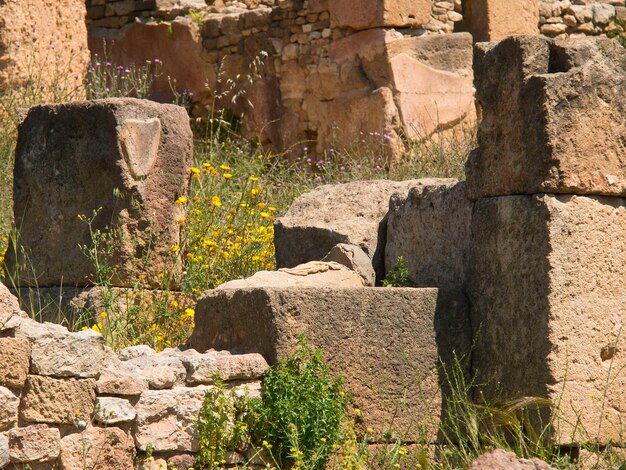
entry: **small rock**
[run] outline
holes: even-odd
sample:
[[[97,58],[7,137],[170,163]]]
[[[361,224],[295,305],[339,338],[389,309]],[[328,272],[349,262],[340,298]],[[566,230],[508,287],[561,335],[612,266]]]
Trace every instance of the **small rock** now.
[[[13,394],[10,390],[4,387],[0,387],[0,431],[8,430],[14,426],[17,421],[18,415],[18,409],[20,401],[18,397]]]
[[[361,276],[366,286],[374,286],[376,281],[376,276],[371,259],[361,248],[355,245],[345,244],[338,244],[321,260],[325,262],[335,262],[340,264],[355,272]]]
[[[96,399],[95,412],[95,420],[100,423],[108,425],[132,421],[136,418],[136,412],[134,408],[128,400],[114,397],[99,397]]]
[[[530,460],[518,458],[515,454],[498,448],[497,450],[484,454],[475,459],[470,466],[470,470],[556,470],[547,463],[536,458]]]

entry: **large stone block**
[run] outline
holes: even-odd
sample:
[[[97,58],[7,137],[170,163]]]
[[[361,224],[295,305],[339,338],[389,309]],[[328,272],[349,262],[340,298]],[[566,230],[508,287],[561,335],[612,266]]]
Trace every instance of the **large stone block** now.
[[[515,194],[558,193],[626,196],[626,82],[623,77],[626,70],[626,50],[616,42],[605,38],[574,40],[561,42],[539,37],[520,36],[509,38],[497,44],[478,44],[475,50],[475,72],[478,101],[484,112],[478,135],[479,148],[472,153],[467,164],[468,193],[471,198]]]
[[[385,250],[385,267],[387,273],[395,266],[400,255],[406,260],[410,277],[415,286],[464,290],[466,278],[465,269],[470,243],[472,203],[466,198],[466,183],[443,182],[412,188],[408,195],[396,194],[391,198],[387,224],[387,234]]]
[[[626,394],[626,199],[619,198],[554,195],[535,195],[481,199],[476,203],[472,223],[472,248],[467,279],[472,313],[472,323],[477,335],[472,361],[480,382],[492,380],[484,392],[488,394],[498,385],[504,399],[534,396],[550,398],[559,407],[556,415],[557,437],[562,444],[577,442],[621,442]]]
[[[20,411],[20,418],[26,422],[35,423],[62,424],[72,425],[81,420],[89,423],[94,409],[96,383],[94,379],[57,379],[32,375],[27,380],[23,393]]]
[[[51,96],[55,93],[63,94],[77,87],[82,89],[82,83],[89,59],[89,51],[87,45],[87,33],[85,21],[86,10],[84,0],[5,0],[0,5],[0,85],[0,89],[8,85],[22,85],[29,80],[44,86],[42,90],[36,90],[44,96]]]
[[[113,240],[100,240],[100,262],[114,266],[111,282],[118,286],[129,286],[144,273],[148,285],[157,286],[163,282],[157,274],[164,272],[181,273],[181,258],[172,253],[171,247],[182,243],[176,199],[187,194],[192,157],[192,136],[186,111],[180,107],[127,98],[31,107],[19,129],[14,177],[15,220],[19,223],[19,243],[26,255],[16,258],[11,247],[4,263],[8,271],[16,274],[19,285],[58,286],[87,286],[94,282],[94,262],[86,256],[80,246],[93,247],[92,233],[99,230],[110,233]],[[91,227],[80,215],[92,220]]]
[[[354,2],[350,0],[331,0],[328,5],[332,17],[338,26],[359,30],[375,28],[394,27],[417,28],[427,23],[430,19],[432,5],[430,0],[362,0],[356,9]]]
[[[17,428],[8,431],[10,461],[14,463],[33,463],[50,462],[58,458],[60,451],[60,433],[58,429],[54,428],[50,428],[43,424]],[[50,467],[55,468],[51,462]]]
[[[388,210],[390,197],[396,192],[407,193],[411,187],[427,184],[429,180],[414,180],[399,182],[382,180],[333,185],[327,185],[319,187],[297,199],[284,216],[277,220],[275,227],[276,256],[278,267],[293,267],[310,261],[321,260],[336,244],[345,243],[360,246],[372,259],[378,276],[382,277],[384,269],[383,248],[384,250],[385,218]]]
[[[454,352],[460,355],[467,353],[472,338],[464,298],[434,289],[394,289],[372,288],[348,289],[302,289],[251,289],[207,291],[200,300],[196,310],[196,327],[189,344],[200,352],[209,348],[225,349],[240,353],[261,352],[271,364],[293,352],[300,334],[304,334],[313,345],[323,350],[334,373],[345,375],[347,391],[352,395],[355,406],[362,410],[363,425],[374,428],[378,434],[392,428],[408,438],[417,436],[417,427],[422,426],[432,440],[436,440],[436,427],[442,414],[442,391],[446,387],[440,368],[440,359],[449,364]]]
[[[81,468],[134,470],[134,458],[136,453],[133,440],[122,430],[115,427],[104,428],[90,427],[81,433],[74,433],[62,438],[60,444],[61,448],[59,457],[60,469],[65,470],[72,470]]]
[[[475,41],[495,41],[503,39],[509,36],[522,34],[535,35],[539,33],[539,0],[463,0],[463,7],[464,18]]]

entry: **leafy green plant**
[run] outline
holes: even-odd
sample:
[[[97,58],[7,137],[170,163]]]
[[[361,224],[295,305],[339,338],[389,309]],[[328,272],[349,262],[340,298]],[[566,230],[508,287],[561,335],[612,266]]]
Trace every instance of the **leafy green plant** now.
[[[400,256],[396,260],[396,264],[389,272],[383,282],[383,287],[413,287],[414,284],[410,277],[408,266],[407,262],[404,257]]]

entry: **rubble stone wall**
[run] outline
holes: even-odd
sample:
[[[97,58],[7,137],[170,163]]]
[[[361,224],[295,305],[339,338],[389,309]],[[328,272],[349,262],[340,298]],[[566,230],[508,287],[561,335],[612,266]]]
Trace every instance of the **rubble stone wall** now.
[[[610,34],[620,30],[619,22],[626,20],[626,8],[624,0],[605,0],[592,2],[584,0],[541,0],[539,4],[539,27],[542,34],[552,37],[564,35],[593,35]]]
[[[134,346],[116,353],[104,345],[103,336],[91,330],[72,333],[57,324],[35,322],[20,311],[16,298],[0,283],[0,468],[67,469],[88,468],[135,469],[136,458],[150,449],[157,464],[145,468],[165,468],[169,464],[178,468],[193,467],[193,454],[199,446],[193,429],[206,392],[211,388],[217,373],[230,386],[257,396],[261,388],[260,379],[268,365],[260,354],[231,355],[227,352],[210,351],[202,354],[194,350],[169,349],[158,353],[147,346]],[[233,462],[244,457],[231,455]]]

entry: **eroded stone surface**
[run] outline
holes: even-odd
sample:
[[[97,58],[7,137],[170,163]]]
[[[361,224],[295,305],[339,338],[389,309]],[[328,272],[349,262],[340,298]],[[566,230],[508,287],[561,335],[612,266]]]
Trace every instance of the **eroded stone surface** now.
[[[4,386],[17,389],[22,389],[29,370],[31,347],[29,341],[24,338],[0,338],[0,386]]]
[[[333,372],[346,376],[345,385],[355,405],[363,411],[363,425],[382,433],[391,426],[415,436],[415,417],[428,416],[428,420],[421,422],[427,429],[429,438],[436,439],[436,424],[441,415],[441,377],[438,369],[440,356],[444,361],[450,361],[454,351],[463,355],[469,346],[471,335],[464,297],[432,289],[379,289],[371,288],[349,289],[308,288],[304,289],[268,289],[208,290],[199,301],[196,311],[196,327],[189,344],[199,351],[209,348],[230,350],[237,353],[261,353],[271,364],[293,352],[300,334],[304,334],[311,343],[325,351]],[[410,408],[411,413],[395,414],[397,406]]]
[[[475,49],[476,97],[484,112],[478,136],[479,147],[471,155],[466,166],[469,197],[473,199],[498,195],[551,193],[626,196],[626,83],[623,78],[626,67],[626,51],[617,42],[604,38],[555,41],[541,37],[517,36],[498,43],[480,44]]]
[[[58,429],[54,428],[50,428],[43,424],[38,424],[25,427],[15,428],[8,432],[10,461],[16,463],[33,463],[48,462],[54,460],[59,456],[60,450],[60,433]]]
[[[476,203],[472,224],[472,245],[468,276],[468,288],[472,310],[472,324],[477,334],[472,361],[480,383],[490,383],[483,392],[488,394],[496,388],[503,393],[498,399],[513,399],[525,396],[547,397],[559,404],[557,438],[562,444],[596,441],[606,443],[618,440],[623,426],[623,411],[626,406],[626,337],[623,333],[626,308],[625,284],[626,266],[626,199],[619,198],[554,195],[535,195],[481,199]]]
[[[497,450],[481,455],[472,462],[470,466],[470,470],[555,470],[549,464],[537,458],[529,459],[518,458],[515,454],[498,448]]]
[[[463,12],[467,23],[471,29],[472,34],[477,42],[501,40],[509,36],[522,34],[531,35],[538,35],[539,11],[540,0],[465,0],[463,4]]]
[[[338,244],[330,250],[330,252],[321,260],[325,262],[333,262],[338,263],[357,273],[362,278],[365,285],[370,287],[375,285],[376,279],[376,274],[373,267],[371,258],[359,247],[355,245],[345,244]]]
[[[18,417],[18,409],[20,401],[18,396],[17,396],[8,389],[4,387],[0,387],[0,431],[4,431],[10,429],[16,425]]]
[[[133,421],[136,416],[136,411],[129,401],[125,399],[112,397],[97,397],[95,407],[95,420],[102,424],[108,425]]]
[[[13,248],[9,249],[5,263],[8,271],[13,272],[21,266],[29,266],[19,276],[22,285],[55,286],[88,286],[94,282],[94,264],[81,250],[80,245],[92,246],[87,220],[91,220],[91,230],[107,231],[115,227],[114,241],[107,242],[114,249],[105,262],[116,267],[111,283],[125,288],[139,279],[145,279],[145,284],[157,287],[162,283],[157,273],[172,272],[175,278],[182,268],[180,257],[172,257],[171,247],[180,244],[179,207],[174,203],[178,197],[186,195],[192,161],[192,137],[187,114],[182,107],[126,98],[32,107],[19,128],[16,156],[14,194],[16,220],[21,220],[19,244],[28,252],[28,262],[14,259]],[[155,120],[160,122],[160,133],[155,130]],[[149,265],[145,266],[144,257],[149,255]]]
[[[75,433],[64,437],[60,442],[61,448],[59,460],[61,470],[72,470],[81,468],[106,469],[133,470],[134,466],[135,448],[133,440],[121,429],[114,427],[101,428],[91,427],[80,433]]]
[[[30,375],[27,380],[23,393],[20,414],[21,419],[27,422],[57,424],[74,424],[79,420],[89,422],[94,409],[95,393],[95,379],[59,379]]]
[[[339,26],[359,30],[386,27],[421,27],[430,20],[432,6],[430,0],[363,0],[357,9],[350,0],[333,0],[328,3],[330,13]]]

